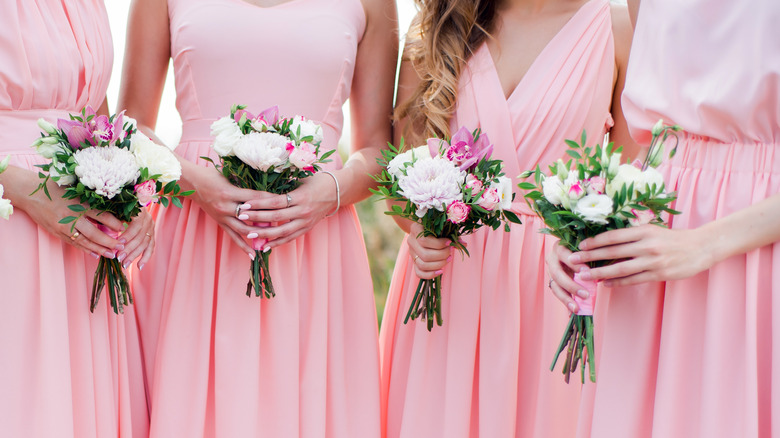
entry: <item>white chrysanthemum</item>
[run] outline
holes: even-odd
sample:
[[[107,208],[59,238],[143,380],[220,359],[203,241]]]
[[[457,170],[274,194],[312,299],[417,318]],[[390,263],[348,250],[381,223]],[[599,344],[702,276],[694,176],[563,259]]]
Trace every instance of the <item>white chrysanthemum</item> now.
[[[413,160],[417,161],[425,159],[432,159],[428,145],[424,145],[407,151],[396,156],[388,163],[387,170],[394,178],[398,179],[403,175],[402,171],[407,163],[411,163]]]
[[[133,154],[128,150],[113,146],[106,147],[89,147],[78,151],[73,155],[77,164],[75,172],[81,183],[92,189],[97,193],[110,199],[121,192],[122,188],[129,184],[134,183],[140,175],[140,171]]]
[[[8,220],[10,216],[13,212],[13,207],[9,199],[3,199],[4,189],[3,184],[0,184],[0,218]]]
[[[399,179],[399,192],[417,206],[417,217],[423,217],[431,207],[440,211],[444,211],[447,205],[455,201],[464,199],[461,189],[465,180],[466,172],[461,170],[450,161],[441,157],[437,157],[432,159],[416,161],[412,166],[407,167],[407,174]]]
[[[289,166],[289,154],[286,149],[286,146],[289,141],[287,137],[274,133],[268,132],[262,133],[252,132],[242,137],[234,149],[234,153],[241,161],[254,168],[261,171],[267,171],[273,166],[275,171],[280,171]]]
[[[310,143],[317,145],[321,143],[324,137],[322,127],[318,124],[310,120],[305,119],[300,116],[295,116],[290,127],[290,131],[295,134],[296,138],[301,138],[309,136],[313,137]]]
[[[235,155],[234,150],[239,141],[244,137],[240,129],[233,119],[228,117],[223,117],[215,121],[211,126],[211,135],[215,137],[212,147],[219,156],[231,156]]]
[[[572,209],[572,211],[581,217],[586,221],[601,224],[607,224],[608,222],[607,217],[612,213],[613,203],[611,198],[607,195],[593,194],[589,194],[580,199]]]
[[[158,180],[164,184],[180,179],[182,170],[179,162],[171,151],[167,147],[157,144],[140,132],[136,132],[131,139],[130,150],[135,157],[139,168],[147,168],[149,172],[149,176],[154,175],[160,175]]]
[[[49,169],[49,174],[52,180],[56,182],[60,186],[69,186],[75,184],[77,180],[75,175],[67,173],[64,164],[55,160],[54,159]]]
[[[491,184],[489,188],[495,188],[498,192],[500,200],[499,204],[495,208],[495,210],[508,210],[511,208],[513,193],[513,189],[512,180],[505,176],[499,177],[497,182]]]

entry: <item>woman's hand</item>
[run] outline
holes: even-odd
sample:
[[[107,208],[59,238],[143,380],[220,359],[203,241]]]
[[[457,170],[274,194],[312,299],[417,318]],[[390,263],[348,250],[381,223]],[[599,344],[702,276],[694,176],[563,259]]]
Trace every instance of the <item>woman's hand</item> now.
[[[117,259],[122,262],[125,269],[136,259],[140,256],[142,256],[137,265],[140,271],[151,257],[154,249],[154,222],[150,214],[143,207],[140,214],[129,223],[127,228],[120,237],[126,241],[124,250],[117,253]]]
[[[241,214],[251,207],[246,202],[264,194],[260,192],[235,187],[215,169],[193,165],[188,166],[188,180],[195,192],[191,197],[208,215],[212,217],[236,244],[252,258],[256,251],[244,240],[244,236],[262,229],[248,225],[242,218],[246,217]]]
[[[410,233],[407,239],[407,243],[410,251],[410,255],[413,259],[415,272],[420,279],[432,279],[443,273],[444,266],[452,260],[453,247],[448,239],[431,237],[418,237],[423,230],[422,226],[415,222],[411,224]]]
[[[247,238],[252,239],[256,238],[267,239],[264,249],[270,249],[284,244],[293,240],[309,231],[326,216],[334,212],[337,207],[337,190],[336,185],[331,176],[321,172],[302,180],[301,186],[287,194],[278,195],[262,192],[253,192],[261,196],[249,201],[250,209],[245,210],[239,218],[252,223],[277,224],[279,225],[262,228],[246,234]]]
[[[569,255],[568,263],[576,264],[602,260],[618,260],[610,265],[583,271],[580,276],[585,280],[604,281],[605,286],[621,286],[653,281],[662,281],[686,278],[708,269],[715,263],[714,252],[709,246],[717,239],[698,229],[672,230],[654,225],[642,226],[610,231],[584,241],[579,245],[582,251]]]
[[[565,305],[570,312],[575,313],[580,309],[573,298],[575,294],[579,297],[585,299],[589,296],[588,291],[584,289],[573,280],[574,273],[587,269],[586,264],[574,263],[569,259],[572,253],[569,249],[557,243],[552,251],[547,252],[545,259],[549,275],[551,280],[549,286],[554,296]]]

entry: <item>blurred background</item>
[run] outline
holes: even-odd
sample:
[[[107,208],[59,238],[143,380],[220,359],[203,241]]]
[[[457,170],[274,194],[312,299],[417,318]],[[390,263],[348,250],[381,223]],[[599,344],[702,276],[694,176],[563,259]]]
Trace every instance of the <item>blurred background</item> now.
[[[377,309],[380,323],[395,260],[403,234],[391,218],[383,214],[385,207],[384,202],[378,202],[373,196],[357,205],[371,265]],[[129,5],[130,1],[107,0],[106,4],[112,29],[115,55],[112,76],[108,91],[108,100],[112,111],[116,110],[125,42],[125,31]],[[169,66],[168,75],[162,100],[155,133],[170,147],[174,147],[178,144],[181,134],[181,120],[175,106],[175,92],[172,66]],[[400,36],[402,41],[416,10],[413,0],[397,0]],[[350,120],[347,101],[344,107],[345,124],[339,146],[340,152],[345,155],[349,153],[350,145]]]

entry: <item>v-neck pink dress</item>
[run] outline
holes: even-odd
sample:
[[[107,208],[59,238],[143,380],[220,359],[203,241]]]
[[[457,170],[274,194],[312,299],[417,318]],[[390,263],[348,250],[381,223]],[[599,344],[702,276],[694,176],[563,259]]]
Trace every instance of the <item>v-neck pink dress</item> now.
[[[136,297],[150,397],[152,437],[361,438],[379,437],[379,373],[376,312],[367,255],[354,207],[344,205],[335,216],[324,219],[301,238],[272,250],[271,273],[277,293],[271,300],[245,296],[250,259],[197,204],[185,200],[183,209],[167,208],[157,215],[157,247],[153,260],[134,276]],[[349,96],[359,43],[365,28],[365,13],[360,0],[293,0],[267,9],[238,0],[168,0],[172,54],[177,88],[177,106],[183,121],[183,136],[175,152],[202,166],[212,166],[198,157],[215,155],[211,149],[210,123],[227,114],[232,104],[243,103],[255,112],[277,104],[282,115],[301,115],[323,124],[325,149],[335,148],[343,127],[342,105]],[[327,169],[342,166],[336,153]]]
[[[599,383],[587,409],[592,409],[592,423],[583,426],[580,435],[595,438],[741,437],[780,437],[780,242],[727,259],[690,278],[657,284],[661,292],[636,294],[632,288],[612,289],[603,330]],[[672,228],[688,229],[699,227],[780,193],[780,4],[777,0],[735,1],[717,0],[641,0],[622,106],[636,140],[648,143],[650,127],[660,118],[684,128],[677,154],[666,169],[667,184],[679,193],[675,208],[683,213],[673,218]]]
[[[442,302],[443,325],[428,332],[424,321],[402,322],[418,283],[406,243],[401,247],[391,284],[380,337],[385,430],[389,438],[445,437],[449,438],[566,437],[575,434],[580,396],[580,383],[566,384],[559,371],[550,372],[549,365],[569,317],[565,308],[547,291],[544,256],[557,241],[539,233],[543,223],[532,214],[519,193],[512,206],[524,224],[511,226],[511,232],[484,229],[465,237],[471,257],[454,256],[453,261],[444,268]],[[522,171],[545,165],[565,156],[565,139],[579,138],[584,128],[592,143],[601,143],[606,125],[611,123],[610,109],[615,61],[609,1],[594,0],[583,5],[540,54],[509,98],[505,97],[488,46],[482,45],[469,61],[460,80],[457,109],[451,127],[481,128],[495,144],[494,157],[503,159],[506,175],[516,178]]]
[[[9,221],[0,220],[0,437],[45,437],[84,438],[147,437],[148,419],[133,306],[127,307],[124,315],[114,315],[105,296],[92,314],[89,310],[89,297],[97,261],[36,224],[25,211],[17,207]],[[0,160],[10,154],[10,164],[37,173],[37,165],[46,162],[30,146],[41,132],[36,122],[39,117],[52,121],[80,111],[86,104],[98,108],[105,98],[113,57],[112,41],[105,6],[102,0],[7,0],[0,3]]]

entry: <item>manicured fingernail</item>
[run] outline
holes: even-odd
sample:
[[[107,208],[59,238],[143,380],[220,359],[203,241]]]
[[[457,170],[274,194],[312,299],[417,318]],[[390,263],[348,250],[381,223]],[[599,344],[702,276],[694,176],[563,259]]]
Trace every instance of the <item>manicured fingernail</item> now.
[[[590,296],[589,295],[588,291],[584,290],[578,290],[576,293],[581,298],[586,299]]]
[[[244,210],[249,209],[251,208],[251,204],[246,203],[239,205],[239,209]]]
[[[602,284],[607,287],[613,287],[613,281],[611,280],[605,280],[607,281],[603,281]]]
[[[142,270],[145,265],[144,263],[139,263],[138,266],[139,271]]]
[[[100,256],[97,254],[93,252],[90,252],[90,255],[96,259],[99,259]]]
[[[258,237],[258,233],[252,232],[247,235],[247,238],[252,239],[253,239]]]
[[[265,246],[262,251],[265,253],[269,252],[271,249],[271,247],[269,246]]]
[[[251,260],[254,260],[255,258],[255,254],[253,252],[249,252],[248,255]]]
[[[106,251],[105,253],[104,251],[103,257],[110,258],[108,259],[112,259],[116,256],[115,255],[112,251]]]
[[[443,274],[443,270],[441,269],[436,271],[433,273],[436,275],[441,275]]]
[[[592,273],[588,270],[582,270],[584,271],[580,271],[580,279],[588,281],[592,280]]]
[[[452,256],[450,255],[446,260],[447,264],[448,263],[452,260]]]
[[[121,253],[119,253],[118,258],[117,256],[118,261],[122,262],[126,256],[127,254],[123,252]]]
[[[572,313],[575,312],[576,307],[574,303],[573,302],[569,302],[567,305],[567,307]]]
[[[123,237],[118,240],[120,244],[124,244],[127,243],[127,240]]]
[[[123,269],[127,269],[130,263],[128,260],[127,262],[126,262],[122,265],[123,267]]]
[[[119,251],[123,250],[125,248],[123,244],[119,244],[115,246],[115,249]]]
[[[584,241],[580,243],[578,247],[581,250],[585,250],[587,249],[587,245]]]
[[[242,214],[238,216],[238,219],[241,220],[248,220],[249,218],[250,217],[246,214]]]
[[[581,259],[581,257],[580,255],[575,253],[576,254],[571,254],[569,257],[569,262],[572,263],[580,263]]]

